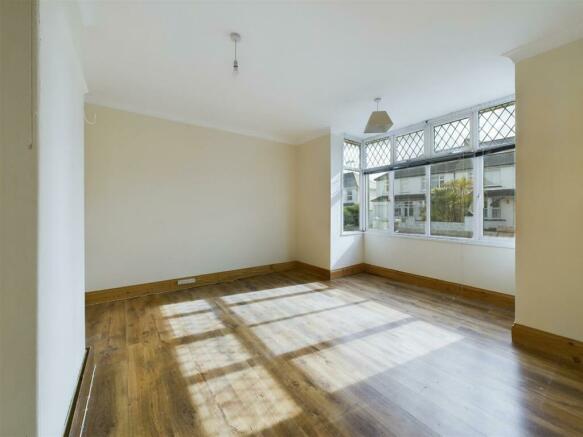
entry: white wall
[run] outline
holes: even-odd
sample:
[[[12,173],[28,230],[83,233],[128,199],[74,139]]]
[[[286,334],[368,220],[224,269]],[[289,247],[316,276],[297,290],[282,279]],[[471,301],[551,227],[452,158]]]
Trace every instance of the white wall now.
[[[97,124],[86,127],[86,285],[88,291],[295,260],[295,153],[294,146],[236,134],[184,124],[93,105],[87,105],[87,118],[97,117]]]
[[[344,136],[342,133],[332,132],[330,139],[330,152],[329,156],[330,180],[329,186],[330,188],[331,208],[329,208],[329,220],[331,224],[330,247],[330,252],[331,260],[329,269],[333,270],[357,264],[364,262],[364,235],[360,233],[342,235],[342,189],[343,167],[343,154]],[[361,207],[363,207],[363,203],[361,198]]]
[[[330,269],[330,226],[329,213],[330,209],[329,186],[330,175],[329,164],[330,136],[326,135],[296,147],[297,197],[296,221],[297,225],[296,237],[297,245],[296,257],[299,261],[327,269]]]
[[[427,240],[419,238],[411,238],[385,235],[381,233],[367,232],[365,236],[365,253],[364,258],[366,263],[414,274],[450,281],[499,292],[511,294],[515,293],[514,274],[514,248],[462,244],[448,241]]]
[[[37,187],[37,147],[31,147],[33,140],[33,89],[32,85],[33,63],[33,1],[22,0],[12,2],[0,1],[0,336],[0,436],[34,435],[36,431],[36,297]]]
[[[583,341],[583,121],[583,39],[520,62],[516,66],[517,126],[517,284],[516,321],[521,324],[578,340]]]
[[[37,86],[38,100],[38,224],[37,380],[37,425],[39,435],[61,435],[64,429],[68,411],[74,394],[85,351],[84,288],[84,173],[83,167],[84,141],[83,100],[86,89],[76,43],[80,36],[74,33],[80,18],[76,3],[47,0],[38,3],[39,29]]]
[[[83,97],[85,86],[72,33],[75,18],[75,3],[43,1],[35,9],[32,1],[2,2],[1,45],[1,140],[1,239],[0,366],[0,436],[34,435],[51,436],[62,435],[76,386],[84,354],[83,181]],[[37,109],[36,140],[33,134],[35,125],[32,112]]]

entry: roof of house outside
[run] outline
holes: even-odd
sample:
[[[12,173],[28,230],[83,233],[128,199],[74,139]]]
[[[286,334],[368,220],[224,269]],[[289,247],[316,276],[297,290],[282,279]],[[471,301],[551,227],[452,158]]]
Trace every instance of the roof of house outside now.
[[[350,187],[356,187],[358,186],[355,174],[354,172],[345,172],[343,175],[343,185],[345,188]]]
[[[421,166],[417,167],[414,167],[403,169],[396,170],[394,175],[395,179],[423,176],[425,175],[425,167]]]
[[[485,166],[489,167],[500,166],[513,165],[515,161],[514,152],[504,152],[500,153],[497,153],[484,156],[484,161]]]

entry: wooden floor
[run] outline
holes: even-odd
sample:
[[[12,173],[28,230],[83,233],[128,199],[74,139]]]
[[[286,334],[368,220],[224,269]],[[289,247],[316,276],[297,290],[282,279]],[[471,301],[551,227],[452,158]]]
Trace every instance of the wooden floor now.
[[[87,343],[94,347],[97,369],[86,424],[87,436],[116,435],[120,436],[339,435],[369,436],[380,435],[512,436],[525,435],[583,435],[583,373],[512,348],[509,331],[514,318],[511,312],[434,292],[397,285],[366,273],[323,283],[307,272],[293,271],[173,293],[87,307]]]

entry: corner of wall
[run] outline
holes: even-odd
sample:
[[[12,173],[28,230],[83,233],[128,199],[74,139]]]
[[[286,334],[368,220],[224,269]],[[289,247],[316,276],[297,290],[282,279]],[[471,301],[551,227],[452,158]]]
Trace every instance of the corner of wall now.
[[[297,178],[296,201],[296,252],[297,260],[309,264],[326,269],[330,269],[330,208],[329,185],[330,168],[329,164],[330,152],[330,135],[327,134],[297,146],[296,159]]]
[[[333,270],[363,263],[364,261],[364,234],[342,234],[341,224],[342,206],[342,193],[343,155],[344,133],[336,131],[331,131],[330,138],[329,166],[330,170],[330,206],[329,210],[330,230],[330,269]]]

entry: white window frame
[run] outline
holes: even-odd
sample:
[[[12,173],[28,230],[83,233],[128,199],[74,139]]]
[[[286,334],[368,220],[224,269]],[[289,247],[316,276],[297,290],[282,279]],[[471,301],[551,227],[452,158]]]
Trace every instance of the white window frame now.
[[[429,124],[430,130],[430,157],[439,157],[475,150],[475,124],[473,114],[471,110],[466,110],[450,114],[449,115],[432,120]],[[466,118],[469,119],[470,129],[470,144],[465,147],[460,147],[453,149],[438,151],[434,151],[434,143],[435,139],[434,134],[434,128],[441,125],[461,120]]]
[[[392,163],[396,164],[403,163],[408,163],[413,162],[424,159],[427,157],[428,150],[427,147],[430,142],[428,134],[429,133],[428,126],[428,122],[422,122],[406,127],[407,128],[397,130],[391,134],[392,138],[391,140],[392,148]],[[401,160],[397,161],[397,157],[396,148],[397,150],[396,138],[402,136],[418,132],[423,130],[423,137],[424,153],[419,157],[414,158],[406,160]]]
[[[515,101],[515,96],[511,95],[469,108],[399,129],[388,134],[376,135],[360,140],[361,168],[357,170],[360,176],[360,231],[344,231],[343,220],[343,207],[341,207],[341,230],[343,235],[369,232],[388,235],[392,237],[443,241],[447,241],[464,244],[515,248],[515,237],[493,237],[485,236],[483,230],[483,181],[484,163],[483,156],[472,157],[473,163],[473,211],[474,215],[473,234],[471,238],[430,235],[431,215],[431,164],[424,165],[426,182],[425,198],[426,217],[424,234],[409,234],[394,232],[394,175],[395,169],[389,171],[389,225],[387,230],[369,229],[368,224],[368,186],[367,179],[369,174],[376,173],[377,168],[367,169],[366,164],[366,144],[381,138],[388,138],[391,145],[391,164],[409,163],[430,158],[447,156],[463,152],[474,152],[487,150],[496,146],[481,146],[479,142],[479,111],[498,105]],[[470,121],[470,146],[438,152],[434,152],[434,143],[433,130],[435,126],[468,117]],[[425,153],[420,157],[408,160],[396,161],[396,137],[419,131],[424,129],[424,147]],[[346,135],[346,140],[355,141],[353,137]],[[385,172],[382,167],[378,167],[378,173]],[[342,169],[345,170],[342,152]],[[344,189],[342,180],[342,190]]]
[[[367,218],[365,209],[368,208],[368,201],[366,187],[363,183],[365,176],[363,170],[364,166],[365,152],[364,142],[360,139],[354,138],[348,135],[344,135],[342,147],[342,153],[340,154],[341,164],[341,170],[342,174],[340,182],[340,236],[351,235],[358,235],[365,232],[367,223],[365,221]],[[359,191],[358,195],[359,199],[359,230],[349,231],[344,231],[344,198],[345,194],[344,181],[344,171],[350,171],[357,172],[359,176]],[[359,144],[360,148],[359,152],[360,156],[360,168],[346,167],[344,165],[344,145],[346,141]],[[366,203],[363,208],[363,200],[365,199]]]

